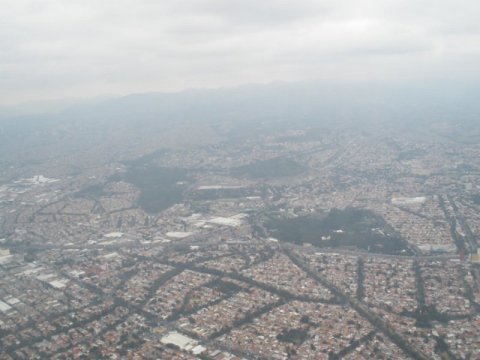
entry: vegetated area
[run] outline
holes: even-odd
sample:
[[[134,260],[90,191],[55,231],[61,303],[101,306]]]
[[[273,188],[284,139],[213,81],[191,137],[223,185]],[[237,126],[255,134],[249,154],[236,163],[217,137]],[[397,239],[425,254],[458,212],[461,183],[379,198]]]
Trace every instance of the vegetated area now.
[[[306,170],[305,166],[292,159],[283,157],[278,157],[272,159],[259,161],[231,169],[231,175],[235,177],[244,177],[252,179],[271,179],[275,178],[296,176],[302,173]]]
[[[313,127],[309,127],[303,134],[289,135],[283,135],[276,138],[277,141],[282,142],[294,142],[292,143],[300,142],[317,141],[321,141],[325,135],[331,134],[332,130],[327,127],[320,127],[317,126]]]
[[[185,188],[185,184],[178,184],[189,180],[186,169],[161,167],[153,165],[146,166],[133,166],[128,169],[124,176],[124,180],[134,185],[140,189],[140,194],[137,200],[138,205],[144,210],[149,213],[157,213],[166,209],[172,205],[183,201],[183,193]]]
[[[408,150],[400,152],[397,159],[401,161],[402,160],[412,160],[423,156],[426,155],[427,152],[423,149],[410,149],[412,150]]]
[[[227,295],[232,295],[239,292],[240,291],[242,291],[242,288],[236,284],[232,282],[228,281],[224,281],[220,279],[215,279],[215,280],[209,282],[209,283],[205,284],[205,286],[211,288],[211,289],[219,291]]]
[[[167,150],[165,149],[159,149],[157,150],[152,152],[135,159],[128,161],[124,163],[128,166],[149,166],[153,165],[153,163],[164,155],[166,154]]]
[[[472,195],[472,200],[475,205],[480,205],[480,194],[476,194]]]
[[[96,184],[94,185],[88,186],[73,194],[78,198],[97,199],[107,194],[105,193],[104,189],[104,185],[100,184]]]
[[[277,340],[281,341],[282,342],[288,342],[293,344],[300,345],[308,338],[308,330],[306,329],[300,328],[298,329],[284,329],[281,333],[276,336]]]
[[[412,254],[407,242],[394,232],[382,217],[369,210],[353,208],[347,208],[343,210],[333,208],[325,215],[312,215],[293,218],[270,218],[264,224],[270,235],[282,241],[299,244],[308,243],[318,247],[328,248],[347,247],[353,247],[376,253],[395,254]]]

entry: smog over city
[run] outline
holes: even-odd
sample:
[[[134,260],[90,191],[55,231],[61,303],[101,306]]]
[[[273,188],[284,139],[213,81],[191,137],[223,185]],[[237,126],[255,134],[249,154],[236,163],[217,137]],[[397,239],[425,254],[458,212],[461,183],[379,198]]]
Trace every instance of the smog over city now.
[[[480,21],[480,2],[469,0],[452,1],[208,0],[83,0],[0,0],[0,360],[41,359],[110,359],[261,360],[480,359]]]

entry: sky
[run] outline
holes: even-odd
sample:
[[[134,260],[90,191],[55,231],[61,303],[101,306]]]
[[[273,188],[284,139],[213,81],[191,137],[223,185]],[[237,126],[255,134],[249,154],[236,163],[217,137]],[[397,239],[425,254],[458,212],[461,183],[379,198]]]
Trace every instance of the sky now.
[[[252,83],[313,80],[335,82],[380,82],[445,80],[480,81],[480,1],[476,0],[330,0],[25,0],[0,0],[0,105],[11,105],[36,100],[156,91],[180,91],[185,89],[226,87]]]

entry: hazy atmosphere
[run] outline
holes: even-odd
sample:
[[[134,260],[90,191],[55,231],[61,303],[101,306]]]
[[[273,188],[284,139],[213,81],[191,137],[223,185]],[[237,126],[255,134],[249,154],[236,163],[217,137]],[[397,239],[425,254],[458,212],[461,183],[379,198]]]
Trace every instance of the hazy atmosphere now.
[[[94,0],[76,1],[54,0],[0,0],[0,105],[9,105],[40,99],[113,95],[152,91],[175,91],[192,88],[210,88],[277,81],[320,80],[348,82],[355,81],[390,81],[471,80],[480,78],[480,2],[474,0],[450,1],[416,0],[394,1],[390,0],[356,1],[272,0],[180,0],[176,1],[154,0]]]
[[[388,360],[479,360],[480,353],[480,0],[447,1],[405,0],[290,0],[0,0],[0,360]]]

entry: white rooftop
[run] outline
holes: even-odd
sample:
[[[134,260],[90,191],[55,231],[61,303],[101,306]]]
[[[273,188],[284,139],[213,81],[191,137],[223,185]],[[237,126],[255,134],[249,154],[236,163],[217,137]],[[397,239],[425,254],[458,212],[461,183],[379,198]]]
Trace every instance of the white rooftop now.
[[[177,346],[184,350],[186,349],[190,349],[194,348],[198,345],[197,341],[186,336],[175,331],[173,331],[162,337],[161,342],[164,344],[172,344]]]
[[[168,232],[167,231],[166,236],[173,238],[175,238],[180,239],[185,238],[192,235],[194,233],[190,232]]]
[[[426,201],[426,197],[420,196],[422,197],[404,197],[392,198],[391,202],[395,205],[408,205],[421,204],[425,202]]]
[[[4,313],[11,309],[12,309],[11,306],[2,301],[0,301],[0,311],[4,312]]]
[[[207,349],[201,345],[198,345],[191,350],[194,355],[198,355],[202,353]]]
[[[237,227],[241,225],[242,224],[242,220],[240,218],[236,217],[218,217],[210,220],[208,222],[213,224],[220,225],[235,227]]]
[[[114,258],[120,256],[117,252],[111,252],[113,253],[109,253],[102,256],[105,259],[109,259]]]
[[[65,280],[61,281],[59,280],[55,280],[48,283],[53,287],[57,289],[61,289],[66,287],[66,282]]]
[[[104,237],[111,238],[119,238],[123,236],[123,233],[121,232],[110,232],[112,233],[105,234]]]
[[[229,189],[239,189],[244,188],[244,186],[238,185],[203,185],[205,186],[200,186],[196,189],[201,190],[212,190]]]
[[[20,300],[14,297],[12,297],[8,299],[4,299],[7,303],[11,305],[15,305],[21,302],[20,301]]]

